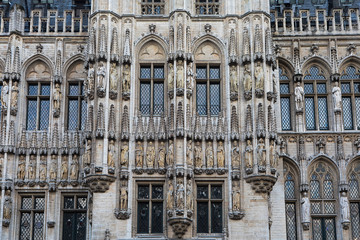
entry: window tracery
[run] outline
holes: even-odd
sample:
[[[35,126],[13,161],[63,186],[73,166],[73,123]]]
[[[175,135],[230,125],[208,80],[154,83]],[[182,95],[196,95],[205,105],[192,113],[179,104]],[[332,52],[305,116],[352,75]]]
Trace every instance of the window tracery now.
[[[164,14],[165,1],[163,0],[142,0],[141,3],[141,11],[143,15],[159,15]]]
[[[281,123],[282,129],[283,131],[287,131],[292,130],[291,117],[291,90],[290,79],[288,71],[286,68],[280,67],[279,70],[280,91],[280,95],[281,113]]]
[[[296,240],[297,238],[297,214],[298,202],[297,200],[299,196],[296,194],[299,192],[298,187],[298,183],[296,177],[295,171],[291,168],[289,164],[285,163],[284,164],[284,176],[285,182],[284,186],[285,194],[285,205],[286,221],[287,239],[292,240]]]
[[[349,191],[348,195],[350,203],[350,211],[351,225],[352,239],[356,239],[360,238],[360,193],[359,189],[360,173],[360,162],[358,161],[357,161],[352,164],[350,171],[348,175]]]

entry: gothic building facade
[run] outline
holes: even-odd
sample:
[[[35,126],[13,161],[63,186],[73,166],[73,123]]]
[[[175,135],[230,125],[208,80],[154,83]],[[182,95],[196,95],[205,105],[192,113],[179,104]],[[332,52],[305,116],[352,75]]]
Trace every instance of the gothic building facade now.
[[[0,138],[0,239],[62,239],[67,240],[108,239],[211,239],[308,240],[360,239],[360,51],[359,0],[105,0],[35,0],[1,0],[0,5],[0,71],[1,103]]]

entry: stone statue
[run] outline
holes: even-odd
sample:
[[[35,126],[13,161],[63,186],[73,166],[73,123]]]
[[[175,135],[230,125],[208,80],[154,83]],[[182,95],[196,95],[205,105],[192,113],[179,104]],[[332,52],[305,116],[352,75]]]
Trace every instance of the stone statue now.
[[[116,92],[117,90],[117,84],[118,80],[119,76],[118,78],[118,73],[116,63],[112,63],[110,69],[110,91]]]
[[[18,95],[19,93],[18,83],[19,82],[15,81],[14,80],[11,92],[11,102],[10,104],[11,108],[17,108]]]
[[[237,70],[235,65],[234,65],[230,67],[230,92],[235,93],[239,92],[238,91],[238,79]]]
[[[161,168],[165,168],[165,161],[166,153],[165,146],[163,141],[161,141],[160,144],[158,152],[158,167]]]
[[[225,168],[225,153],[223,145],[223,143],[224,142],[220,141],[218,146],[217,149],[217,158],[218,168]]]
[[[253,149],[251,140],[247,140],[247,145],[245,149],[245,162],[246,168],[253,168]]]
[[[337,112],[341,111],[342,103],[342,95],[341,90],[339,86],[339,84],[340,83],[336,82],[335,81],[334,86],[332,90],[334,106],[334,111]]]
[[[198,142],[200,141],[196,142],[194,149],[195,166],[197,168],[202,168],[203,164],[202,159],[202,147],[200,146],[200,142]]]
[[[11,219],[12,211],[12,203],[11,192],[10,190],[6,190],[5,193],[3,209],[3,219],[5,220],[9,220]]]
[[[129,147],[127,143],[126,143],[122,146],[120,160],[120,164],[125,167],[127,167],[129,162]]]
[[[190,63],[187,68],[188,68],[187,71],[187,80],[186,85],[187,89],[191,90],[193,88],[194,80],[193,65],[193,64],[191,61]]]
[[[239,184],[238,182],[234,182],[233,185],[234,186],[233,189],[233,194],[232,192],[233,200],[233,211],[240,211],[240,193]]]
[[[244,71],[244,91],[247,92],[251,92],[252,88],[252,79],[251,75],[250,64],[245,64]]]
[[[255,79],[256,89],[258,89],[263,90],[264,88],[264,72],[260,62],[258,62],[255,68],[255,74],[254,72]]]
[[[55,87],[53,93],[53,105],[54,111],[58,112],[59,110],[60,112],[60,104],[62,96],[61,89],[60,90],[60,86],[57,82],[55,85]]]
[[[307,195],[307,192],[303,192],[303,195],[301,201],[302,219],[302,223],[310,223],[310,203],[309,199]]]
[[[147,168],[154,168],[155,158],[155,148],[152,141],[150,141],[148,147],[147,145],[146,160]]]
[[[8,85],[6,81],[3,81],[3,84],[1,92],[1,105],[3,108],[7,108],[8,97],[9,89]]]
[[[90,92],[94,91],[95,72],[94,68],[92,65],[89,67],[87,79],[85,84],[85,88],[86,92]]]
[[[174,195],[174,189],[172,180],[169,180],[169,185],[167,195],[167,208],[169,209],[173,209]]]
[[[143,155],[144,155],[142,143],[139,140],[137,143],[137,146],[135,150],[136,160],[136,167],[138,168],[142,168],[143,166]]]
[[[232,151],[232,157],[231,155],[232,159],[232,168],[240,168],[240,150],[238,146],[238,142],[236,140],[233,142]]]
[[[270,142],[269,150],[270,164],[272,168],[276,168],[278,164],[277,157],[276,147],[275,143],[273,139],[271,139]]]
[[[168,81],[168,89],[170,90],[174,89],[174,71],[173,64],[171,63],[169,63]]]
[[[187,210],[188,210],[192,211],[193,209],[193,202],[194,198],[192,189],[192,185],[191,180],[187,180],[186,199],[186,206]]]
[[[297,84],[294,91],[295,97],[296,111],[303,111],[304,97],[304,90],[300,84],[300,82],[297,82]]]
[[[193,165],[192,152],[192,141],[191,139],[187,141],[186,157],[186,162],[188,166],[192,166]]]
[[[168,152],[166,156],[167,166],[173,166],[174,162],[174,145],[173,140],[169,140],[169,143]]]
[[[183,180],[181,179],[179,179],[177,185],[176,203],[176,207],[179,209],[183,209],[184,207],[185,191],[183,183]]]
[[[25,178],[25,155],[20,155],[19,160],[18,166],[17,177],[20,180],[24,180]]]
[[[108,148],[108,167],[114,168],[115,167],[116,155],[115,144],[114,140],[110,140]]]
[[[50,172],[50,180],[56,180],[57,176],[57,160],[56,155],[52,155],[51,157]]]
[[[122,186],[120,190],[120,209],[123,210],[127,210],[128,200],[128,192],[126,187],[124,186]]]
[[[78,155],[73,155],[72,162],[70,168],[70,180],[78,180],[79,168],[79,166]]]
[[[349,209],[349,203],[348,199],[346,195],[346,192],[342,192],[341,194],[340,201],[341,214],[342,222],[350,222]]]
[[[182,62],[181,60],[177,62],[177,73],[176,75],[177,79],[176,83],[176,87],[180,89],[184,88],[184,71],[183,60]]]
[[[212,144],[210,141],[207,143],[206,154],[206,164],[207,168],[213,168],[214,166],[214,156]]]
[[[266,165],[266,152],[265,148],[264,139],[262,138],[260,138],[258,144],[257,149],[257,153],[258,165],[261,166],[265,167]]]
[[[64,155],[62,160],[61,163],[61,168],[60,179],[63,180],[67,180],[68,178],[68,156],[66,155]]]
[[[97,71],[98,84],[98,88],[103,89],[105,89],[105,84],[106,70],[104,65],[101,61],[100,63]]]
[[[47,156],[43,155],[41,156],[41,160],[39,172],[39,180],[42,181],[46,181],[47,173],[47,168],[46,157]]]
[[[28,180],[33,181],[35,180],[36,176],[36,156],[34,155],[30,155],[30,159],[27,171],[27,176]]]
[[[92,141],[89,139],[88,139],[86,144],[85,151],[83,157],[83,163],[84,167],[90,167],[91,161],[91,157]]]
[[[124,65],[123,74],[122,91],[125,92],[130,92],[130,68],[129,64],[126,64]]]

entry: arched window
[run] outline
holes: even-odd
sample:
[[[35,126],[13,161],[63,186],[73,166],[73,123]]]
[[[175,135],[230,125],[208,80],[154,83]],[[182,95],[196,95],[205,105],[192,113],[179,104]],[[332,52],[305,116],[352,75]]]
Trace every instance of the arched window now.
[[[335,176],[331,168],[324,162],[318,162],[313,168],[310,172],[310,199],[311,207],[312,229],[313,240],[336,239],[336,224],[335,220],[336,216],[336,200],[335,191],[336,187],[335,180]]]
[[[26,130],[48,130],[50,111],[50,98],[51,92],[50,71],[48,67],[43,61],[37,61],[32,64],[29,67],[26,74],[27,86],[26,93],[27,99]]]
[[[195,55],[196,67],[196,105],[198,114],[203,116],[208,114],[217,116],[221,110],[221,69],[220,65],[221,61],[220,54],[220,50],[213,44],[209,42],[205,42],[198,48]]]
[[[348,176],[349,189],[349,193],[348,195],[350,203],[351,228],[352,235],[352,239],[360,239],[360,193],[359,189],[360,173],[360,162],[358,161],[353,164],[352,165],[350,172]]]
[[[354,124],[355,122],[356,129],[360,131],[360,74],[359,70],[353,66],[348,66],[344,71],[343,69],[340,80],[342,96],[343,117],[344,125],[344,130],[354,130]]]
[[[87,105],[86,101],[84,97],[84,82],[86,75],[84,72],[83,61],[76,61],[69,69],[67,75],[67,88],[66,92],[67,96],[67,126],[68,130],[84,130],[85,126],[86,117]]]
[[[280,91],[280,95],[281,113],[281,126],[283,131],[287,131],[292,130],[291,117],[291,95],[290,88],[291,90],[290,83],[290,79],[288,71],[284,68],[280,67],[279,70]]]
[[[285,190],[285,201],[286,225],[287,239],[290,240],[296,240],[297,238],[297,204],[298,195],[297,195],[299,191],[297,182],[295,178],[295,171],[291,168],[289,164],[285,163],[284,164],[284,168]]]
[[[309,69],[305,71],[304,78],[305,105],[305,110],[306,130],[329,130],[328,109],[328,86],[326,78],[322,69],[318,66],[313,65]]]

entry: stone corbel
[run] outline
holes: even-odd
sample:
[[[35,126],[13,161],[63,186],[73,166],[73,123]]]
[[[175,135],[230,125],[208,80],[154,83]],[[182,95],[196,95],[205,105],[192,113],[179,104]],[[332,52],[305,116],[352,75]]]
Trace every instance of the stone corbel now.
[[[277,177],[269,175],[252,175],[245,178],[245,179],[247,183],[251,184],[252,189],[257,193],[267,193],[269,194],[272,190],[273,187],[277,180]]]
[[[299,73],[296,73],[293,77],[293,81],[296,82],[302,82],[303,78],[303,74]]]
[[[114,210],[114,214],[117,219],[124,220],[129,219],[131,214],[131,209],[123,210],[117,208]]]
[[[91,191],[94,192],[106,192],[109,188],[110,184],[115,181],[116,177],[108,175],[89,175],[84,178],[85,183],[85,187],[86,186],[90,187]]]
[[[186,232],[192,221],[191,219],[183,217],[175,217],[169,219],[168,222],[172,228],[175,235],[180,239],[182,239],[183,236]]]
[[[340,74],[339,73],[335,73],[333,74],[332,74],[330,78],[331,80],[331,82],[339,82],[340,78]]]
[[[245,213],[242,209],[241,211],[230,211],[229,214],[229,218],[233,220],[241,220],[245,215]]]

